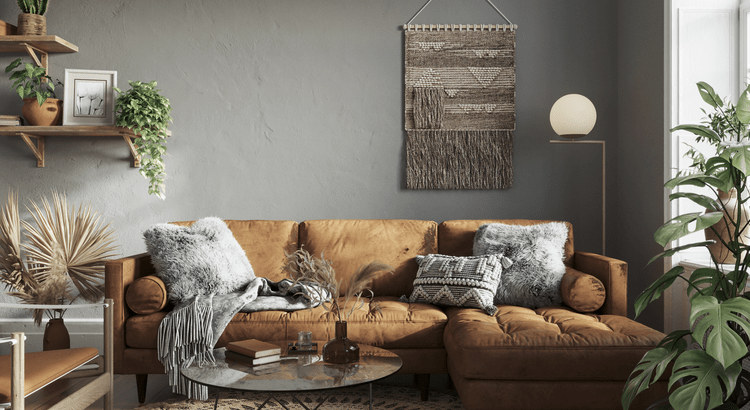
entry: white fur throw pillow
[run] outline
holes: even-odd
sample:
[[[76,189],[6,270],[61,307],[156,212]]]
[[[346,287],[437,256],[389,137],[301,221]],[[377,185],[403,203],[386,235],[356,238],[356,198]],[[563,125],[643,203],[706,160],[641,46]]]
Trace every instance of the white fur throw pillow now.
[[[512,262],[501,255],[490,255],[479,257],[462,257],[433,254],[424,256],[420,255],[416,257],[419,267],[416,278],[413,283],[414,289],[410,297],[402,296],[400,302],[415,303],[419,302],[447,306],[473,307],[482,309],[491,316],[498,310],[493,303],[493,296],[498,285],[504,268],[510,266]]]
[[[513,261],[513,265],[504,271],[493,303],[520,306],[534,309],[539,307],[561,305],[560,283],[565,272],[564,260],[564,246],[568,236],[568,228],[562,221],[528,226],[494,223],[482,225],[475,234],[473,251],[474,255],[502,254]]]
[[[208,217],[199,220],[189,227],[163,223],[152,226],[143,233],[147,248],[159,277],[165,282],[170,300],[174,302],[183,301],[198,294],[225,294],[241,289],[255,278],[254,271],[245,253],[227,226],[220,218]]]

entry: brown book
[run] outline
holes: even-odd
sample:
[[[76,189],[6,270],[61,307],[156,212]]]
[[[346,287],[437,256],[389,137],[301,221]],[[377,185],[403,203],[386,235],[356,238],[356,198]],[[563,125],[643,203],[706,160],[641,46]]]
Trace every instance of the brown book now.
[[[281,351],[280,347],[273,344],[255,339],[247,339],[249,340],[237,341],[228,343],[226,347],[228,350],[254,358],[259,358],[274,355],[280,355]]]
[[[0,36],[11,35],[16,35],[17,33],[17,27],[7,22],[0,20]]]

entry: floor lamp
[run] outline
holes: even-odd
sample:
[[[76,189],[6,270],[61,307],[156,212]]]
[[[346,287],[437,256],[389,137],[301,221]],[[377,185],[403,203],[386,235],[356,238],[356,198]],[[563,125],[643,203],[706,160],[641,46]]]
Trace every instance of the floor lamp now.
[[[550,112],[550,122],[555,132],[567,140],[549,140],[554,144],[600,144],[602,148],[602,255],[606,255],[606,159],[605,140],[576,140],[588,135],[595,125],[597,117],[595,108],[592,102],[584,96],[577,94],[568,94],[557,100],[553,105]]]

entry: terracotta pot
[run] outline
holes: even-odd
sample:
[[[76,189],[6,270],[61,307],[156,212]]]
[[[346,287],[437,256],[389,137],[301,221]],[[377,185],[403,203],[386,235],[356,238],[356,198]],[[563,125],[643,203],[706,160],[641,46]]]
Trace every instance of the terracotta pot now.
[[[62,318],[53,318],[48,321],[43,336],[43,350],[46,351],[50,350],[69,349],[70,347],[70,336]]]
[[[732,219],[736,219],[738,210],[737,195],[736,191],[733,187],[728,194],[720,190],[719,201],[724,204],[726,210],[724,218],[712,227],[719,233],[718,237],[711,228],[704,229],[707,240],[715,240],[714,244],[709,245],[709,251],[719,264],[734,264],[736,260],[731,252],[722,244],[721,240],[728,243],[729,239],[729,233],[727,226],[734,229],[730,223],[727,214],[731,215]],[[747,206],[743,206],[741,221],[739,226],[746,226],[748,221],[748,217],[750,213]],[[745,244],[750,243],[750,241],[745,235],[750,233],[749,229],[745,228],[741,233],[739,242]]]
[[[63,110],[62,109],[62,105],[63,101],[55,98],[47,98],[40,108],[36,98],[23,98],[24,104],[22,108],[22,112],[23,116],[30,125],[37,126],[49,126],[61,124]]]
[[[20,35],[46,35],[46,17],[41,15],[28,13],[23,13],[18,15],[17,34]]]
[[[355,342],[347,338],[347,322],[343,321],[337,321],[335,324],[335,330],[336,338],[329,341],[323,346],[323,359],[325,363],[340,364],[344,364],[353,363],[359,361],[359,347]]]

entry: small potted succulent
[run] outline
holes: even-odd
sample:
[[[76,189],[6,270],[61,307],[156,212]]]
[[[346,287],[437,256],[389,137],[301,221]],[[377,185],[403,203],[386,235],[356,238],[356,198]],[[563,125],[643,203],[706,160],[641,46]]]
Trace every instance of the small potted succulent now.
[[[22,12],[18,17],[17,32],[18,35],[46,35],[46,18],[44,15],[48,8],[48,0],[17,0],[17,3]]]
[[[9,80],[14,81],[11,89],[15,90],[23,100],[22,114],[30,125],[45,126],[57,125],[61,123],[62,115],[62,100],[56,99],[55,87],[62,84],[58,79],[55,84],[47,74],[45,67],[36,66],[29,63],[21,63],[22,59],[18,58],[9,64],[5,69],[6,73],[12,72]]]
[[[164,199],[164,180],[166,176],[164,163],[162,157],[166,152],[167,125],[173,120],[170,116],[171,108],[169,100],[160,94],[160,90],[156,89],[156,81],[145,83],[138,81],[129,81],[130,89],[126,93],[115,87],[114,89],[118,94],[115,104],[116,125],[130,129],[138,136],[134,143],[141,162],[140,172],[149,182],[149,193]]]

